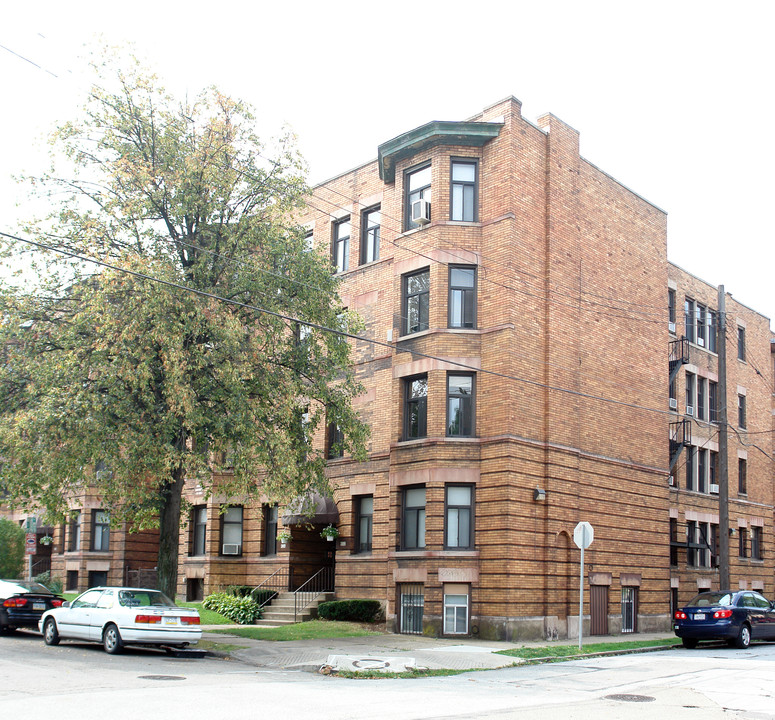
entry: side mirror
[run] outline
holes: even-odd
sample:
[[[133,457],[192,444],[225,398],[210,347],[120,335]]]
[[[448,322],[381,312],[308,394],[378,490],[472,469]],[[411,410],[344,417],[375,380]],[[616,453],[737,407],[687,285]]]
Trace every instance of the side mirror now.
[[[67,601],[63,603],[61,607],[68,608],[71,606],[71,602],[69,601]]]

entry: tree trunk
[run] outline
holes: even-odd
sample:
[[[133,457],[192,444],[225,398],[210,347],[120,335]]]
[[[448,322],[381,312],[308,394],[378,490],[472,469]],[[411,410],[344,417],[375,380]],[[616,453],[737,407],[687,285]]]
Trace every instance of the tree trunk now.
[[[177,588],[181,501],[184,482],[184,469],[180,466],[173,471],[171,483],[162,489],[159,525],[160,529],[158,563],[158,588],[171,599],[175,599]]]

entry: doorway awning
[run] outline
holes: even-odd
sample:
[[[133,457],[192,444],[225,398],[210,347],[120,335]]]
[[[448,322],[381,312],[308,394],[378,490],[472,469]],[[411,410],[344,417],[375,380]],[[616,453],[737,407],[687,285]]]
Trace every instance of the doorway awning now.
[[[337,524],[339,520],[339,513],[335,501],[318,493],[311,493],[303,497],[297,498],[289,503],[281,518],[284,525],[311,524]]]

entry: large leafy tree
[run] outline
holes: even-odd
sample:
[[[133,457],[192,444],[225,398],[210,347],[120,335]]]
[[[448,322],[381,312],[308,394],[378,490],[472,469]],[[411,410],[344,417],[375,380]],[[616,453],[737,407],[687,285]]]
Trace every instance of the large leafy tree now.
[[[343,328],[349,320],[339,301],[328,258],[305,248],[304,232],[290,221],[305,189],[300,163],[289,137],[267,150],[254,133],[251,109],[211,88],[191,102],[178,102],[165,93],[156,78],[134,63],[129,70],[103,71],[79,122],[63,124],[53,136],[55,154],[68,168],[36,180],[52,202],[53,213],[27,226],[21,238],[7,241],[5,255],[27,253],[38,278],[33,290],[7,287],[2,291],[0,395],[0,484],[12,503],[45,508],[53,518],[62,515],[71,496],[93,486],[116,522],[127,521],[133,529],[160,527],[159,584],[174,597],[184,483],[193,480],[210,492],[215,474],[219,491],[235,499],[260,492],[281,501],[326,487],[324,453],[314,449],[313,435],[328,422],[337,424],[345,446],[358,457],[364,453],[366,430],[349,403],[360,390],[350,369],[348,338],[321,328]]]
[[[0,578],[15,578],[21,576],[24,565],[25,537],[24,531],[19,525],[12,521],[4,518],[0,518]]]

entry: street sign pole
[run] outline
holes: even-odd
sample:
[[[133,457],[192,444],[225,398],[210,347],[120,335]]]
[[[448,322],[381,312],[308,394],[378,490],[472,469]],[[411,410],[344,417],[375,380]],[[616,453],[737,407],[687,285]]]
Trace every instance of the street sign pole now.
[[[580,579],[579,610],[579,631],[578,648],[580,652],[582,650],[583,626],[584,587],[584,556],[585,548],[583,544],[581,546],[580,571]]]
[[[594,530],[591,524],[587,522],[579,522],[574,529],[574,543],[581,549],[580,565],[579,604],[579,642],[578,647],[581,652],[583,639],[583,621],[584,591],[584,555],[585,549],[591,545],[594,539]]]

